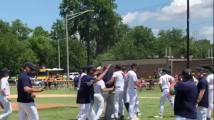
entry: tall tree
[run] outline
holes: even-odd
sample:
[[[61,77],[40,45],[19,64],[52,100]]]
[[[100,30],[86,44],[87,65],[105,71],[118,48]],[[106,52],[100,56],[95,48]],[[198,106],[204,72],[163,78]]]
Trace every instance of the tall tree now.
[[[85,45],[88,46],[90,45],[91,49],[94,49],[91,47],[95,47],[95,55],[102,53],[115,44],[118,40],[119,39],[118,34],[118,26],[121,22],[120,23],[121,19],[115,11],[116,7],[115,0],[63,0],[63,1],[60,6],[60,12],[61,16],[65,17],[66,14],[70,14],[70,12],[74,13],[86,10],[96,10],[93,12],[91,12],[81,16],[71,21],[69,21],[69,35],[73,34],[77,31],[79,31],[81,40],[85,41]],[[90,50],[91,54],[94,52]],[[91,45],[94,44],[94,46]]]
[[[46,31],[41,27],[36,27],[33,32],[33,34],[31,38],[29,40],[30,46],[32,50],[36,53],[37,57],[38,59],[39,57],[39,61],[38,64],[41,65],[45,65],[49,67],[56,67],[57,65],[57,52],[55,47],[54,49],[53,42],[55,42],[51,40],[49,36],[49,33]]]
[[[33,31],[28,27],[26,26],[28,25],[23,24],[21,20],[17,19],[18,20],[13,21],[11,27],[12,33],[16,35],[20,41],[27,40],[27,39],[29,36],[29,34]]]
[[[86,65],[86,49],[83,43],[82,42],[84,41],[79,40],[78,37],[77,37],[73,35],[72,37],[69,37],[69,50],[70,62],[69,60],[70,66],[70,71],[75,71],[82,67]],[[53,23],[51,33],[51,38],[56,41],[59,40],[60,42],[61,59],[61,63],[63,63],[65,64],[62,64],[62,68],[66,69],[66,52],[65,39],[65,30],[64,21],[62,20],[57,20],[57,21]],[[56,49],[57,48],[57,44],[55,44]]]
[[[212,48],[212,45],[211,45],[209,40],[204,39],[200,39],[202,40],[192,41],[192,45],[191,43],[192,47],[191,46],[192,50],[192,54],[194,58],[207,58],[208,54],[208,49]]]
[[[137,53],[139,53],[139,57],[142,58],[149,58],[147,57],[152,56],[153,52],[154,46],[153,46],[155,38],[153,33],[151,29],[152,28],[150,28],[143,26],[137,26],[132,29],[131,29],[129,33],[130,39],[133,39],[134,45],[136,46],[135,49],[136,49],[140,52]]]
[[[172,50],[172,55],[176,57],[179,57],[185,55],[186,48],[185,41],[185,36],[183,35],[183,31],[179,29],[172,29],[168,30],[161,30],[158,35],[158,37],[155,42],[154,44],[155,46],[155,53],[161,57],[164,57],[165,55],[165,48],[171,48]]]
[[[1,21],[0,22],[0,68],[7,67],[12,70],[12,73],[13,75],[18,73],[20,69],[23,65],[25,62],[29,61],[33,62],[37,62],[37,60],[36,56],[33,51],[29,48],[27,43],[26,42],[22,42],[18,40],[18,38],[15,34],[11,32],[11,28],[8,23]]]

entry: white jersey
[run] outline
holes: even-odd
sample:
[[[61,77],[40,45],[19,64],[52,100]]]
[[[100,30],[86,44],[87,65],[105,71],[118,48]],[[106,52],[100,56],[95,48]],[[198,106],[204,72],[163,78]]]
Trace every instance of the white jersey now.
[[[112,77],[115,78],[115,91],[123,91],[124,89],[124,84],[125,80],[124,82],[124,76],[122,71],[118,71],[114,72]]]
[[[4,95],[9,96],[10,94],[10,87],[8,82],[8,78],[10,77],[3,77],[0,81],[1,92],[2,90],[4,93],[5,94],[1,93],[1,95],[6,96]]]
[[[162,75],[159,80],[159,84],[161,84],[163,90],[164,89],[169,89],[170,87],[170,81],[174,81],[174,78],[171,76],[167,74],[163,75]]]
[[[213,90],[214,88],[214,74],[211,74],[207,76],[207,80],[209,87],[209,89]]]
[[[97,81],[94,85],[94,93],[96,94],[99,93],[97,94],[102,94],[102,89],[106,88],[105,84],[103,80],[101,80]]]
[[[138,79],[136,74],[133,70],[129,70],[131,71],[128,71],[128,87],[129,91],[131,89],[136,89],[136,87],[135,83]]]
[[[128,73],[124,74],[124,92],[127,92],[128,86]]]

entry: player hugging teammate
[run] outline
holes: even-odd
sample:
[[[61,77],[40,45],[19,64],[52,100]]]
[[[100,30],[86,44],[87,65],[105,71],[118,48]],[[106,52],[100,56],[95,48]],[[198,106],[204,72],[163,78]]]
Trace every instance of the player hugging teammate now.
[[[94,68],[96,67],[90,65],[90,66],[86,67],[86,74],[82,75],[81,76],[78,83],[79,85],[77,97],[77,103],[80,104],[80,111],[77,117],[78,120],[96,120],[100,119],[101,116],[103,111],[104,111],[105,101],[103,94],[107,92],[111,92],[109,93],[113,95],[113,100],[111,105],[107,102],[106,106],[112,106],[113,110],[111,111],[107,111],[107,110],[104,112],[110,112],[111,118],[109,119],[123,119],[124,117],[124,99],[126,99],[126,104],[128,111],[130,120],[135,120],[137,119],[137,115],[140,111],[139,110],[139,102],[137,92],[137,88],[142,87],[142,83],[138,79],[136,74],[137,66],[136,64],[132,64],[131,69],[127,72],[122,71],[122,67],[119,65],[114,66],[114,70],[113,74],[109,80],[104,82],[103,78],[109,70],[111,66],[112,65],[109,65],[104,69],[101,67]],[[110,88],[106,88],[106,85],[111,85],[114,87]],[[126,81],[126,85],[124,87],[124,85]]]

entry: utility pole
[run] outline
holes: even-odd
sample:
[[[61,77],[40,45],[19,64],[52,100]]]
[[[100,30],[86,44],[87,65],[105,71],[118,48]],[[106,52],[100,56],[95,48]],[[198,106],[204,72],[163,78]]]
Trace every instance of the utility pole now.
[[[93,12],[95,10],[86,10],[81,12],[70,14],[66,14],[65,19],[65,25],[66,29],[65,27],[66,31],[65,30],[66,34],[66,54],[67,68],[67,80],[71,79],[69,77],[70,70],[69,57],[69,42],[68,38],[69,40],[68,27],[68,21],[71,20],[72,20],[78,17],[79,16],[89,12]]]
[[[187,30],[186,28],[187,36],[187,49],[186,53],[187,59],[187,66],[185,67],[190,68],[190,56],[189,58],[190,54],[190,50],[189,52],[190,48],[190,44],[189,31],[189,10],[190,12],[189,7],[189,0],[187,0]]]
[[[57,32],[56,31],[56,36],[58,43],[58,67],[60,70],[61,66],[61,64],[60,55],[61,57],[60,52],[60,40],[59,40]]]

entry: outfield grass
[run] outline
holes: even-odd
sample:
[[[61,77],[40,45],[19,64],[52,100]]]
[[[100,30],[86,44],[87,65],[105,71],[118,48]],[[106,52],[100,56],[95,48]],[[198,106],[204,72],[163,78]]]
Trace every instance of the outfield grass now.
[[[43,110],[39,110],[40,120],[74,120],[79,110],[78,108],[65,107],[63,108],[56,108]],[[142,112],[142,116],[139,118],[142,120],[157,120],[157,118],[152,117],[156,115],[157,115],[159,111],[159,99],[143,98],[144,99],[141,98],[140,101],[140,107]],[[67,97],[69,98],[37,98],[36,101],[37,104],[42,103],[58,103],[68,105],[75,105],[76,98],[72,97]],[[140,97],[154,97],[159,97],[161,93],[160,92],[158,88],[155,88],[155,90],[143,90],[139,92]],[[75,91],[74,91],[70,89],[60,89],[56,90],[49,90],[43,93],[44,94],[75,94]],[[166,102],[165,109],[165,115],[164,120],[173,120],[173,116],[172,118],[173,113],[172,110],[171,110],[168,102]],[[9,120],[17,120],[18,116],[18,113],[16,112],[12,112],[14,113],[10,116]],[[14,91],[14,89],[12,93],[16,93]]]

